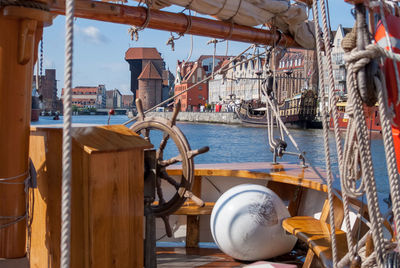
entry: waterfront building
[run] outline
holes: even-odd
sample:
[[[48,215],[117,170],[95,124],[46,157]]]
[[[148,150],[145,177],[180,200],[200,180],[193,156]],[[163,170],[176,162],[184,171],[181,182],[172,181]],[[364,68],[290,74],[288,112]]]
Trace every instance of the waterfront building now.
[[[224,74],[218,75],[213,79],[209,81],[209,103],[214,104],[223,101],[236,99],[245,101],[259,99],[264,102],[266,97],[260,91],[260,83],[266,76],[267,67],[265,65],[265,58],[261,57],[249,61],[229,70]],[[271,63],[270,69],[275,71],[277,88],[274,93],[277,99],[280,103],[287,98],[291,98],[306,89],[317,89],[318,82],[317,77],[317,69],[314,51],[302,49],[288,49],[282,58],[271,59]],[[233,67],[238,62],[232,61],[229,67]],[[275,67],[272,62],[277,62]]]
[[[106,104],[106,108],[109,109],[121,108],[122,106],[122,95],[118,89],[113,89],[115,90],[107,90],[106,93],[106,99],[107,97]]]
[[[79,86],[72,89],[72,104],[79,108],[105,108],[106,102],[106,90],[105,85],[99,85],[97,86]],[[64,92],[64,88],[62,91],[62,97]]]
[[[334,91],[336,95],[343,99],[346,99],[347,92],[346,83],[346,78],[347,74],[345,64],[343,57],[344,55],[344,51],[341,46],[341,42],[347,33],[351,32],[352,28],[346,28],[339,24],[337,30],[332,32],[332,39],[333,37],[332,46],[332,64],[334,83]],[[323,72],[324,76],[323,79],[324,83],[325,101],[326,105],[330,104],[329,103],[329,83],[328,66],[327,57],[323,55],[322,59],[324,68]]]
[[[38,76],[34,75],[33,80],[33,87],[37,92],[40,97],[41,101],[41,109],[46,112],[50,112],[61,111],[61,104],[59,99],[57,95],[57,90],[56,69],[45,69],[45,75],[40,75],[36,84],[37,77]],[[38,83],[38,89],[36,86]]]
[[[170,82],[172,74],[165,67],[165,63],[160,54],[156,48],[140,47],[133,48],[129,48],[125,54],[125,60],[129,63],[131,74],[131,88],[134,98],[139,98],[142,100],[143,108],[146,110],[156,105],[162,101],[164,97],[168,96],[172,86]]]
[[[341,43],[345,35],[351,31],[351,28],[344,28],[340,23],[337,30],[334,34],[333,44],[332,51],[332,63],[333,73],[335,85],[335,90],[339,96],[343,96],[347,94],[346,81],[346,77],[347,73],[345,67],[345,63],[343,58],[344,54],[344,50],[341,46]]]
[[[174,90],[175,96],[188,88],[201,81],[208,76],[222,67],[225,62],[229,57],[227,56],[215,56],[201,55],[197,61],[192,62],[178,61],[177,66],[177,72],[175,80],[175,86]],[[208,102],[209,104],[209,86],[208,81],[201,83],[187,92],[184,93],[175,99],[175,102],[181,101],[181,111],[197,111]]]
[[[274,95],[279,103],[283,103],[287,98],[292,98],[305,90],[311,89],[317,92],[318,90],[318,73],[316,57],[314,51],[302,49],[288,49],[283,57],[278,62],[276,67],[277,89]]]
[[[254,59],[228,70],[225,74],[217,75],[209,81],[209,104],[215,104],[221,101],[234,99],[247,100],[262,98],[263,97],[258,90],[259,78],[264,72],[263,59]],[[232,61],[228,67],[232,67],[238,63],[238,61]],[[223,64],[228,64],[228,58]]]
[[[122,95],[122,106],[120,107],[125,108],[132,108],[134,103],[133,95]]]

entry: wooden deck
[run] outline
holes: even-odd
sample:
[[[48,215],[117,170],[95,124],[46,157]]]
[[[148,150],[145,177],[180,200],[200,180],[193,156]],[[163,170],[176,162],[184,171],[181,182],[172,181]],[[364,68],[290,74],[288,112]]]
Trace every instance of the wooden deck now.
[[[293,264],[287,264],[279,263],[279,260],[274,260],[277,262],[244,262],[238,261],[220,251],[219,249],[209,248],[195,248],[173,247],[159,247],[157,250],[157,267],[229,267],[250,267],[286,268],[292,268],[301,267],[301,263],[297,262],[297,265]],[[293,256],[283,256],[280,260],[286,263],[290,259],[295,263]]]
[[[219,249],[205,248],[189,248],[169,247],[164,248],[157,248],[157,267],[242,267],[246,265],[245,263],[237,262],[232,258],[223,253]]]

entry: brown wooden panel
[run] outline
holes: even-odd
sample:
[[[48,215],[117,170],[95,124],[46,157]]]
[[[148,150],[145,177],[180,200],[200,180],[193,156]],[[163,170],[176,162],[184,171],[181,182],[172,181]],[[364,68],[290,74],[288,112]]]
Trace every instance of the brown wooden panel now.
[[[73,156],[72,170],[71,267],[143,267],[143,261],[143,159],[144,155],[142,148],[119,152],[115,151],[101,152],[94,154],[89,154],[80,143],[73,139],[72,158]],[[31,139],[31,156],[38,173],[38,188],[34,190],[35,196],[34,222],[32,226],[31,267],[60,267],[60,237],[61,221],[60,217],[61,201],[61,149],[62,133],[61,129],[37,129],[32,132]]]
[[[130,152],[109,153],[105,153],[93,155],[90,160],[89,189],[89,198],[90,262],[93,267],[141,267],[143,255],[142,247],[143,243],[143,216],[144,212],[143,203],[143,152],[140,151]]]

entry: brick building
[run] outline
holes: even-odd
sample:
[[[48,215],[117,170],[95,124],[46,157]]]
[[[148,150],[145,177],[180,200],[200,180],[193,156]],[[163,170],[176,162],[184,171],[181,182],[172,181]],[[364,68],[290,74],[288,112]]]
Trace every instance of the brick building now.
[[[193,62],[182,62],[178,61],[177,66],[177,73],[175,81],[174,93],[176,95],[202,80],[212,73],[213,67],[213,56],[201,55],[197,61]],[[181,111],[198,111],[200,107],[205,105],[209,100],[208,81],[201,83],[187,92],[175,99],[175,102],[181,101]],[[215,64],[214,71],[217,71],[229,57],[227,56],[216,56],[214,60]]]
[[[134,103],[133,95],[122,95],[122,108],[132,108]]]
[[[170,78],[170,72],[165,67],[165,63],[157,49],[155,48],[136,47],[134,48],[129,48],[125,54],[125,60],[129,63],[131,74],[131,90],[133,94],[133,98],[141,98],[145,110],[149,109],[162,101],[164,97],[168,96],[171,87]]]
[[[72,89],[72,105],[73,105],[79,108],[105,108],[106,102],[106,90],[105,85],[101,85],[97,86],[79,86]],[[62,91],[62,97],[64,93],[64,88]]]
[[[110,90],[106,91],[106,97],[107,99],[106,104],[106,108],[109,109],[121,108],[122,106],[122,95],[118,89],[113,89],[115,90]]]
[[[318,90],[318,76],[317,63],[314,51],[302,49],[288,49],[284,56],[281,58],[276,67],[276,74],[278,86],[275,95],[278,103],[282,103],[285,99],[293,97],[306,89],[311,89]]]
[[[39,88],[37,89],[38,93],[41,97],[42,101],[42,109],[48,112],[60,111],[61,109],[60,105],[60,101],[57,96],[57,90],[56,69],[45,69],[45,75],[39,76]],[[33,78],[33,85],[36,89],[36,75]]]

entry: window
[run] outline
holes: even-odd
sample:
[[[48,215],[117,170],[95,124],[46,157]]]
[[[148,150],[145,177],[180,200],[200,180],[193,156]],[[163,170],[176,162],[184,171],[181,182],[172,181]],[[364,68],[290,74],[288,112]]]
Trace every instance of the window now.
[[[199,85],[198,89],[201,90],[202,90],[202,85]]]
[[[202,97],[204,96],[200,95],[197,97],[201,100],[204,98]]]

